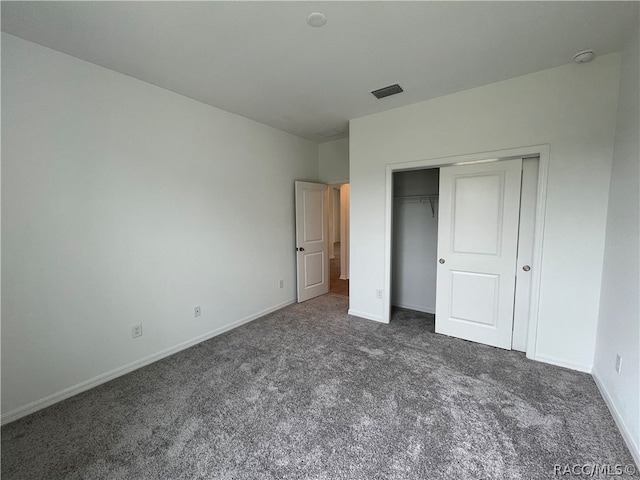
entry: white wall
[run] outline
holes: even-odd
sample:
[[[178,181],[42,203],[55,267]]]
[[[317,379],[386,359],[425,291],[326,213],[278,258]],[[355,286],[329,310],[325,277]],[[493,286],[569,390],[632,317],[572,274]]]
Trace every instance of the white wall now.
[[[640,169],[639,72],[639,39],[637,30],[623,53],[614,152],[609,196],[600,310],[593,373],[601,388],[635,455],[636,460],[640,465],[640,354],[640,302],[639,298],[640,254],[640,194],[639,181]],[[615,367],[617,353],[623,357],[621,373],[617,375]]]
[[[318,181],[317,146],[308,141],[6,34],[2,38],[2,408],[4,420],[34,409],[96,379],[119,373],[131,366],[295,300],[294,180]],[[144,336],[131,340],[130,326],[141,321]],[[202,317],[193,319],[193,307],[202,307]],[[278,279],[284,279],[284,288],[279,290]]]
[[[434,203],[433,214],[429,201],[420,202],[419,199],[404,198],[394,198],[393,223],[392,290],[392,305],[435,314],[436,286],[436,279],[438,204]],[[438,193],[439,169],[425,169],[395,173],[393,179],[395,197]]]
[[[350,172],[352,196],[350,310],[371,319],[384,319],[383,302],[374,295],[385,284],[385,192],[386,164],[414,161],[544,144],[550,144],[550,156],[537,341],[535,354],[538,359],[588,371],[592,367],[600,292],[607,199],[613,144],[618,91],[620,54],[609,54],[582,65],[572,64],[352,120],[350,124]]]
[[[349,183],[349,138],[322,143],[318,147],[319,179],[322,183],[332,184]]]

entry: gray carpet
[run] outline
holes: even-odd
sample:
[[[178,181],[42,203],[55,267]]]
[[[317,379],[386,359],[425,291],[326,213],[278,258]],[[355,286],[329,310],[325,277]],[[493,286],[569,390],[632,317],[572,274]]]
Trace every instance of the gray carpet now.
[[[2,479],[367,479],[553,479],[553,464],[632,464],[631,457],[590,375],[527,360],[523,355],[434,334],[431,315],[397,309],[389,326],[347,316],[348,298],[330,294],[279,311],[20,420],[2,428]]]

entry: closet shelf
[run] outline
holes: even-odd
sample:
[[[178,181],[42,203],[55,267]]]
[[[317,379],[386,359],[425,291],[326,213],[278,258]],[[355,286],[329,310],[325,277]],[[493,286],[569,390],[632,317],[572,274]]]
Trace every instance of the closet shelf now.
[[[434,204],[438,199],[438,194],[420,194],[418,195],[398,195],[394,196],[394,199],[409,200],[415,200],[421,203],[428,201],[430,205],[433,217],[435,217],[435,211]]]
[[[417,195],[395,195],[394,198],[409,198],[409,199],[413,198],[417,199],[428,198],[438,198],[438,194],[421,194]]]

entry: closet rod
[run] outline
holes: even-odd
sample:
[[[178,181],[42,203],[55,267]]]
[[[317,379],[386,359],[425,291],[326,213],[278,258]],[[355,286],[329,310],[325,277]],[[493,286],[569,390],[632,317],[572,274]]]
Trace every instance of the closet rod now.
[[[438,196],[438,194],[423,194],[419,195],[395,195],[394,198],[426,198],[430,197],[437,198]]]
[[[423,195],[400,195],[394,196],[394,198],[403,199],[419,199],[420,203],[422,203],[424,198],[429,200],[432,213],[432,217],[435,217],[434,201],[438,199],[438,194],[425,194]]]

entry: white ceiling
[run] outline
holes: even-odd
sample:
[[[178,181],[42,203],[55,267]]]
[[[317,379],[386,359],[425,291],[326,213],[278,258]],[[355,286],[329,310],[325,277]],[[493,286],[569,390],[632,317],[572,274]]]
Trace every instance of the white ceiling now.
[[[346,136],[349,119],[565,64],[580,50],[592,48],[600,55],[619,50],[638,21],[638,2],[380,2],[358,1],[314,2],[310,1],[256,2],[2,2],[2,30],[9,33],[320,143],[327,140],[317,134],[334,128]],[[369,91],[399,82],[405,92],[379,101]],[[313,10],[325,13],[328,22],[321,29],[306,25],[305,18]]]

